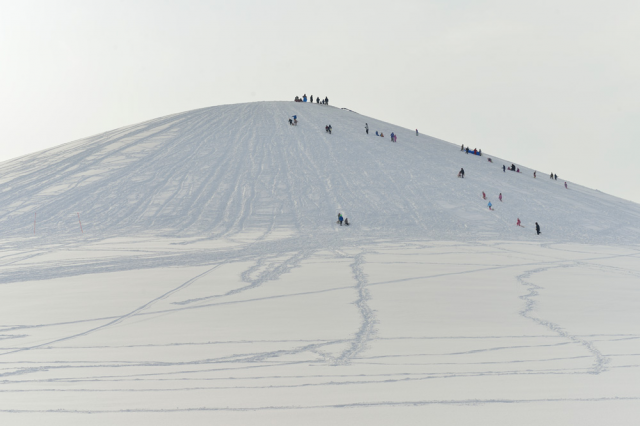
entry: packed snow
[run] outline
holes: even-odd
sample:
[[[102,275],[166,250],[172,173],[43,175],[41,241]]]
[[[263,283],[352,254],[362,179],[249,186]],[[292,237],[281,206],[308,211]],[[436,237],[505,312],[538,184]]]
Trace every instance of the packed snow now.
[[[168,116],[83,139],[0,164],[0,421],[4,424],[225,424],[229,425],[426,424],[450,425],[637,424],[640,404],[640,206],[564,179],[519,165],[520,173],[502,170],[511,163],[483,150],[482,157],[465,153],[456,145],[386,123],[346,109],[309,103],[263,102],[207,108]],[[336,224],[338,212],[349,219],[351,227]],[[295,114],[299,125],[288,125]]]

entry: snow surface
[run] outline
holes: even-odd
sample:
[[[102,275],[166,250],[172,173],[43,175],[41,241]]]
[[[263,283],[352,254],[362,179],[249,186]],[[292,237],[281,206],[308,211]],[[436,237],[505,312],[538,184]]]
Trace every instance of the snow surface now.
[[[569,182],[550,180],[548,174],[518,165],[522,173],[501,170],[512,163],[487,153],[480,157],[459,152],[461,147],[346,110],[314,104],[267,102],[207,108],[164,117],[74,142],[0,164],[0,421],[4,424],[278,424],[560,424],[637,424],[640,407],[640,206]],[[350,228],[335,224],[338,211],[351,220]],[[286,120],[296,113],[300,124],[292,128]],[[542,235],[535,235],[535,221],[541,224]],[[390,142],[390,132],[398,134],[398,143]],[[455,177],[462,166],[465,179]]]

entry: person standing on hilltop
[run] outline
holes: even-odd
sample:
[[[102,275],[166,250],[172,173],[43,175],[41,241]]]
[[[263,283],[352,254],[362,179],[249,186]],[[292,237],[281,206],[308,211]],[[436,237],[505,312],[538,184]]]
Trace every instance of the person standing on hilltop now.
[[[368,123],[365,123],[365,129],[367,136],[369,132],[369,130]]]
[[[313,103],[313,95],[311,95],[310,98],[310,103]]]
[[[303,96],[303,102],[307,102],[307,96],[305,93]]]
[[[416,136],[419,136],[418,129],[416,129]]]
[[[329,101],[328,97],[325,97],[325,104],[328,105],[329,105]]]

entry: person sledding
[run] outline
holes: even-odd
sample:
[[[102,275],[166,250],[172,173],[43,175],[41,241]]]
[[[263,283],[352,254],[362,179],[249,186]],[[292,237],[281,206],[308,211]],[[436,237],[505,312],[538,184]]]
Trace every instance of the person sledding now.
[[[341,227],[343,223],[343,219],[344,220],[342,215],[340,214],[342,213],[338,213],[338,220],[337,222]]]
[[[348,220],[348,218],[345,218],[344,222],[345,226],[349,226],[350,224]]]
[[[492,208],[492,204],[489,200],[488,206],[489,210],[493,211],[494,209]]]
[[[493,163],[492,159],[490,158],[488,158],[488,162]]]

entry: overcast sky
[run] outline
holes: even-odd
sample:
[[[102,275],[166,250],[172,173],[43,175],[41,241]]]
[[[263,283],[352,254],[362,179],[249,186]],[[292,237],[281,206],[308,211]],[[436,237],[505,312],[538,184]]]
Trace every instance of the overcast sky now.
[[[509,0],[325,1],[200,1],[192,0],[28,1],[0,0],[0,161],[151,118],[206,106],[266,100],[291,100],[297,95],[329,96],[331,103],[455,143],[467,145],[546,173],[556,172],[561,180],[569,180],[640,203],[640,182],[637,165],[640,153],[640,1]]]

